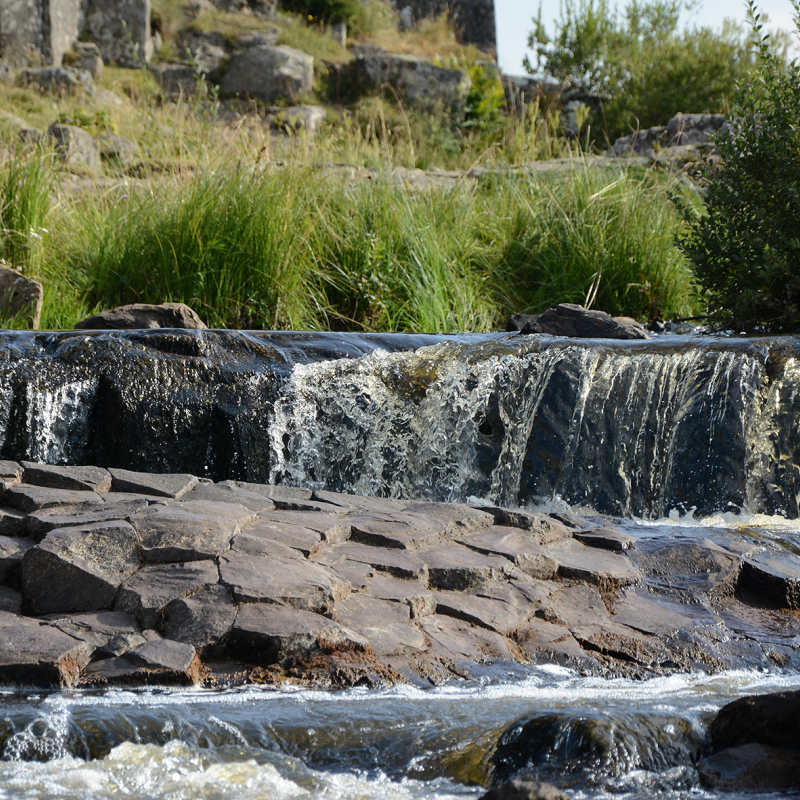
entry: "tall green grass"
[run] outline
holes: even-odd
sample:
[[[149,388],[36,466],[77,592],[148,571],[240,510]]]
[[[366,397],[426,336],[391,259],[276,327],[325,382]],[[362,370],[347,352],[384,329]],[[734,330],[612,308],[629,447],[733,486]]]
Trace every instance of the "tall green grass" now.
[[[150,190],[88,199],[70,210],[69,235],[58,238],[44,260],[47,274],[62,274],[61,284],[84,287],[78,309],[107,308],[126,303],[180,301],[191,304],[211,326],[232,328],[444,331],[497,329],[511,312],[539,311],[566,300],[637,317],[687,315],[697,310],[690,268],[671,242],[683,223],[670,198],[678,188],[673,180],[616,168],[579,167],[571,174],[548,178],[526,173],[490,175],[478,182],[464,179],[453,189],[414,190],[383,179],[350,183],[334,169],[298,165],[264,170],[240,165],[214,171],[205,171],[188,180],[152,182]]]

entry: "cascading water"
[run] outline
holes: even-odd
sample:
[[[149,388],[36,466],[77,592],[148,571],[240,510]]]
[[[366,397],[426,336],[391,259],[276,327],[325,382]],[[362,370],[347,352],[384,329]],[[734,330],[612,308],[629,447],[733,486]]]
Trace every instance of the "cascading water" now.
[[[512,506],[559,502],[622,516],[660,518],[672,512],[704,514],[739,510],[798,517],[798,417],[800,374],[796,340],[669,339],[619,343],[502,334],[440,336],[154,332],[106,334],[6,334],[0,342],[0,451],[5,458],[176,472],[332,489],[370,495],[458,501],[474,497]]]

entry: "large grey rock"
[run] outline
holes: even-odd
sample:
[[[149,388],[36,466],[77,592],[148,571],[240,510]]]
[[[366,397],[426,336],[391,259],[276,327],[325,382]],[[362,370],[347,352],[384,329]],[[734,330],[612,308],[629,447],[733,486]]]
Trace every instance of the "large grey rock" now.
[[[227,482],[220,484],[199,484],[183,497],[184,502],[204,501],[221,502],[238,504],[254,512],[270,511],[276,506],[266,493],[251,491]]]
[[[47,624],[28,618],[0,612],[0,684],[11,684],[49,688],[72,687],[78,680],[82,669],[89,661],[93,648]]]
[[[56,466],[24,461],[20,463],[24,470],[23,481],[28,484],[58,489],[105,492],[111,488],[111,475],[106,469],[88,466]]]
[[[38,330],[40,322],[43,300],[43,287],[41,283],[23,275],[10,267],[0,260],[0,317],[6,320],[15,319],[26,322],[32,330]]]
[[[17,85],[36,85],[43,91],[47,91],[59,94],[79,94],[93,95],[95,88],[91,74],[85,70],[81,70],[70,67],[48,66],[49,67],[29,68],[20,70],[16,79]]]
[[[12,582],[16,584],[19,579],[19,573],[24,555],[33,546],[33,542],[22,538],[4,536],[0,535],[0,584],[5,584]]]
[[[447,109],[462,109],[470,90],[471,80],[464,70],[437,66],[430,61],[413,56],[379,53],[358,56],[341,70],[343,79],[349,82],[355,91],[364,93],[382,89],[387,86],[392,87],[404,101],[423,108],[431,109],[443,106]]]
[[[389,655],[411,651],[423,651],[426,647],[425,638],[420,629],[410,621],[410,608],[407,606],[361,594],[352,594],[336,606],[334,620],[364,637],[374,651],[380,655]]]
[[[354,541],[320,547],[312,556],[312,560],[330,566],[343,559],[347,559],[368,564],[377,570],[404,579],[414,579],[426,582],[428,577],[428,572],[426,564],[409,551],[392,548],[371,547]]]
[[[232,596],[238,601],[248,603],[268,602],[285,604],[294,608],[325,613],[331,611],[337,601],[344,599],[350,591],[348,584],[327,567],[297,558],[260,557],[234,552],[220,556],[220,579],[231,591]]]
[[[567,540],[546,546],[547,553],[558,565],[557,573],[561,577],[596,584],[602,591],[613,591],[641,580],[642,576],[638,568],[628,560],[625,556],[581,544],[575,540]]]
[[[320,615],[275,604],[245,604],[239,609],[234,626],[226,638],[226,645],[232,656],[246,662],[265,666],[294,659],[301,659],[317,651],[325,644],[363,647],[365,640],[337,623]]]
[[[86,131],[81,128],[72,125],[52,124],[47,132],[48,138],[52,139],[58,152],[60,160],[69,166],[81,165],[93,171],[100,169],[101,165],[100,149],[95,139]]]
[[[752,593],[765,599],[778,607],[800,612],[800,557],[783,553],[764,553],[747,559],[743,562],[737,585],[741,590]]]
[[[793,690],[739,698],[723,707],[717,714],[710,726],[710,733],[714,752],[748,743],[757,743],[774,747],[792,749],[800,751],[800,691]]]
[[[628,157],[636,155],[653,156],[663,149],[667,151],[693,145],[709,146],[713,149],[713,135],[730,128],[730,123],[723,114],[683,114],[679,113],[669,120],[666,126],[657,126],[637,131],[631,134],[617,139],[605,155],[613,157]]]
[[[135,472],[128,470],[112,468],[109,471],[112,476],[112,492],[140,494],[150,496],[180,499],[188,492],[192,490],[199,482],[197,477],[187,474],[155,474]]]
[[[490,555],[485,555],[458,544],[448,544],[419,550],[415,553],[428,567],[430,585],[435,588],[445,590],[463,590],[488,580],[503,580],[511,574],[514,567],[508,559]]]
[[[702,786],[721,792],[749,793],[758,792],[760,796],[767,793],[794,794],[800,787],[800,751],[782,749],[755,743],[751,743],[723,750],[704,759],[698,765],[698,773]]]
[[[508,636],[525,623],[534,610],[532,606],[525,608],[518,603],[510,602],[506,598],[482,596],[460,592],[441,592],[436,595],[436,614],[449,616],[495,632],[503,636]]]
[[[154,45],[151,27],[151,7],[150,0],[88,0],[84,14],[84,32],[87,38],[98,45],[105,61],[129,68],[143,68],[152,57]]]
[[[50,616],[50,624],[74,638],[84,642],[91,647],[97,649],[105,649],[111,641],[126,638],[139,637],[137,644],[142,643],[146,640],[139,636],[139,628],[133,616],[124,612],[100,611],[101,612],[76,613],[54,619]]]
[[[175,672],[188,672],[192,667],[196,659],[196,653],[194,647],[190,644],[164,639],[148,641],[128,651],[125,656],[130,662],[154,669],[163,669]]]
[[[232,57],[220,85],[220,90],[223,94],[247,96],[270,103],[279,98],[294,98],[313,89],[313,58],[299,50],[285,46],[262,46],[251,48]]]
[[[142,558],[150,562],[198,561],[215,557],[229,549],[232,538],[239,533],[242,525],[254,518],[253,512],[237,504],[202,501],[176,506],[153,506],[131,515],[130,520],[139,535]]]
[[[217,565],[211,560],[174,564],[145,566],[120,586],[114,609],[128,612],[134,616],[143,628],[152,629],[157,627],[163,609],[173,600],[186,597],[219,582],[219,571]]]
[[[514,656],[505,638],[492,631],[452,617],[436,614],[419,619],[417,623],[431,642],[431,653],[436,656],[450,660],[461,661],[478,661],[487,659],[514,660]]]
[[[41,543],[27,552],[22,565],[23,594],[36,612],[41,614],[110,609],[120,584],[134,573],[141,564],[138,553],[138,538],[132,526],[125,522],[101,522],[80,527],[52,530]]]
[[[182,303],[164,303],[159,305],[149,304],[132,304],[119,307],[93,315],[77,323],[75,329],[104,330],[126,330],[164,328],[191,329],[206,329],[206,325],[190,307]]]
[[[365,594],[374,597],[409,606],[411,618],[423,617],[434,613],[436,609],[436,595],[430,591],[422,584],[416,581],[403,580],[386,575],[377,574],[366,579]]]
[[[635,339],[649,339],[650,335],[643,326],[633,320],[621,317],[613,318],[605,312],[586,309],[579,305],[568,303],[563,303],[554,308],[549,309],[540,315],[530,317],[520,330],[524,334],[543,334],[584,338]]]
[[[503,556],[511,561],[523,572],[537,579],[546,580],[555,577],[558,567],[557,562],[547,554],[547,549],[537,542],[537,538],[526,531],[502,526],[496,526],[486,530],[457,538],[458,542],[480,553]]]

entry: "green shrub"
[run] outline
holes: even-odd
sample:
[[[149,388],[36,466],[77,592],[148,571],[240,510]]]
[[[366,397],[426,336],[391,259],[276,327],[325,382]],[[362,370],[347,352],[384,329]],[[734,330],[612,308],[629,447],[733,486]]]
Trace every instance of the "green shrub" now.
[[[758,47],[758,62],[751,80],[743,85],[733,109],[734,122],[730,130],[716,136],[724,167],[710,171],[706,213],[694,219],[689,236],[681,240],[681,247],[694,265],[699,282],[707,294],[710,315],[740,331],[794,331],[800,328],[800,128],[800,65],[795,61],[786,66],[774,51],[755,4],[749,0],[748,13]],[[796,13],[800,15],[800,4],[793,0]]]
[[[566,85],[606,96],[603,119],[592,120],[594,130],[602,129],[609,141],[638,129],[664,124],[678,112],[691,113],[723,112],[736,90],[737,83],[748,75],[753,65],[753,56],[741,29],[730,23],[724,24],[720,33],[706,27],[680,31],[678,25],[682,0],[630,1],[621,16],[612,13],[607,0],[565,0],[561,7],[561,18],[555,22],[555,35],[550,37],[543,26],[540,7],[528,45],[535,51],[535,63],[526,61],[528,72],[548,74]]]

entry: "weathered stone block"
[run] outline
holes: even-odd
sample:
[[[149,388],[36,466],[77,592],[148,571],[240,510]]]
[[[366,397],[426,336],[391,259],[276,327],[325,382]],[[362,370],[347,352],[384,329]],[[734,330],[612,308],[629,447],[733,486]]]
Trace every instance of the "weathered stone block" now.
[[[249,96],[270,103],[280,98],[296,98],[300,93],[309,92],[313,89],[313,58],[299,50],[283,46],[257,46],[235,55],[231,59],[220,86],[221,92],[227,95]]]
[[[150,0],[88,0],[85,16],[85,31],[89,39],[98,45],[105,61],[125,67],[144,68],[153,55],[153,42],[150,24],[151,10]]]
[[[80,164],[94,171],[100,169],[101,165],[100,149],[97,142],[87,131],[75,126],[55,124],[48,129],[47,136],[53,139],[61,161],[72,166]]]

